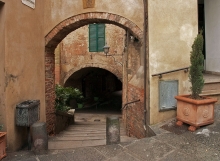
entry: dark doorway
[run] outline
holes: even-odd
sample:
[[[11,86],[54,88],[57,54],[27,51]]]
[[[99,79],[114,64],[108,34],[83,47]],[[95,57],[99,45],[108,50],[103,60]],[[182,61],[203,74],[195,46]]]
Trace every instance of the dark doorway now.
[[[84,99],[83,108],[78,109],[75,105],[73,108],[75,108],[77,113],[77,111],[84,112],[115,112],[119,113],[121,112],[122,102],[122,83],[115,75],[108,71],[100,68],[91,67],[87,67],[80,70],[72,74],[66,82],[64,86],[66,87],[70,87],[77,88],[83,93],[84,97]]]
[[[203,51],[204,59],[206,59],[205,46],[205,15],[204,4],[204,0],[198,0],[198,30],[200,33],[201,29],[203,31],[204,45]]]

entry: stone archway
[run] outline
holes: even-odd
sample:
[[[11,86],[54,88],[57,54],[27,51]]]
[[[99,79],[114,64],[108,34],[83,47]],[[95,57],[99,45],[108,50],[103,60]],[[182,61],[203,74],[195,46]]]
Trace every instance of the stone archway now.
[[[115,75],[122,83],[122,71],[117,70],[117,68],[114,68],[110,66],[106,66],[105,64],[97,64],[99,65],[91,63],[89,64],[84,64],[76,68],[71,69],[65,76],[63,80],[63,84],[65,84],[65,83],[70,76],[77,71],[78,71],[83,68],[90,67],[96,67],[107,70],[108,71]]]
[[[91,12],[89,13],[85,13],[73,16],[61,22],[57,25],[46,35],[45,40],[45,87],[46,113],[47,129],[49,134],[53,134],[54,133],[55,121],[55,110],[54,108],[55,94],[54,90],[55,86],[55,75],[54,70],[55,66],[54,59],[54,51],[56,47],[63,39],[66,35],[82,26],[87,25],[91,23],[100,23],[113,24],[122,28],[126,30],[136,37],[138,39],[142,42],[143,34],[143,33],[139,27],[135,24],[129,20],[124,17],[112,13],[98,12]],[[116,72],[115,75],[122,79],[122,75]],[[108,69],[113,71],[114,74],[114,69]]]

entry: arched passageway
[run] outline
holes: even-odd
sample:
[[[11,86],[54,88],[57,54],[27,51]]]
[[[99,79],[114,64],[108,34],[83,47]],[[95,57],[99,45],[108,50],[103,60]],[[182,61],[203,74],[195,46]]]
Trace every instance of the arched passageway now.
[[[98,112],[114,112],[121,113],[122,101],[122,83],[115,75],[108,71],[100,68],[88,67],[89,68],[84,68],[73,73],[67,80],[64,85],[66,87],[70,87],[77,88],[81,91],[82,91],[84,98],[83,107],[79,109],[77,106],[77,102],[73,101],[70,106],[75,109],[80,112],[87,112],[85,111],[97,113]]]
[[[46,104],[46,111],[47,127],[49,134],[54,132],[54,125],[55,119],[54,110],[54,105],[55,95],[54,90],[55,82],[54,84],[55,77],[54,70],[55,66],[54,61],[54,51],[56,47],[63,39],[63,38],[71,32],[85,25],[93,23],[100,23],[113,24],[122,28],[133,35],[140,42],[142,42],[143,33],[140,29],[139,27],[129,20],[125,18],[115,14],[109,13],[103,13],[96,12],[92,13],[85,13],[71,17],[63,21],[56,26],[46,35],[45,40],[46,41],[45,48],[45,70],[46,76],[45,80]],[[122,78],[122,74],[118,73],[120,74],[114,74],[120,79],[124,79]],[[135,90],[136,91],[132,93],[132,95],[137,95],[135,92],[138,90]],[[138,89],[141,94],[143,89]],[[136,88],[132,86],[132,91]],[[129,77],[128,79],[126,75],[126,80],[128,81]],[[110,71],[112,70],[113,72],[113,69],[109,69]],[[143,101],[143,97],[141,100]],[[130,77],[131,79],[131,74]]]

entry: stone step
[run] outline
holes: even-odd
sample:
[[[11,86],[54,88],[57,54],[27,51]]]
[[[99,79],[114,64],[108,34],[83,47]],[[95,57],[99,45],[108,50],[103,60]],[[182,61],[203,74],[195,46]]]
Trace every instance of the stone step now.
[[[217,100],[216,104],[220,104],[220,93],[204,93],[206,94],[202,93],[201,96],[205,96],[213,98],[216,98]]]
[[[203,89],[203,91],[212,90],[220,90],[220,81],[218,82],[205,82]]]
[[[57,137],[73,137],[71,138],[78,137],[96,137],[105,136],[106,134],[106,132],[102,133],[96,133],[88,134],[90,133],[85,134],[79,133],[68,133],[70,134],[66,133],[62,134],[58,134]],[[122,136],[126,136],[126,133],[124,132],[120,132],[121,137]]]
[[[104,135],[88,136],[72,136],[66,135],[63,135],[59,136],[51,138],[53,140],[66,140],[66,141],[70,140],[74,141],[87,140],[101,140],[106,139],[106,136]]]
[[[91,127],[88,127],[85,126],[81,127],[74,127],[68,128],[64,131],[82,131],[80,130],[89,131],[93,131],[98,130],[105,131],[106,130],[106,126],[101,127],[99,126],[93,127],[95,126]],[[120,127],[120,130],[123,130],[124,128],[125,127]]]
[[[82,147],[96,146],[100,145],[104,145],[106,144],[106,140],[104,139],[100,140],[77,140],[79,141],[75,140],[74,141],[72,140],[65,141],[61,140],[59,141],[53,140],[49,140],[48,145],[48,149],[51,150],[55,150],[70,149]]]
[[[219,99],[217,100],[219,101],[215,104],[220,104],[220,75],[210,74],[205,73],[204,76],[204,80],[205,82],[201,95],[204,96],[215,98]]]
[[[219,90],[215,89],[217,90],[210,90],[202,91],[202,95],[219,95],[220,93],[220,88]]]
[[[69,126],[66,130],[61,132],[57,135],[54,137],[50,137],[48,142],[48,146],[50,150],[56,150],[69,149],[83,147],[91,146],[106,145],[106,116],[102,116],[100,115],[97,117],[96,115],[87,115],[83,114],[83,116],[78,114],[78,119],[75,119],[75,123],[74,124]],[[126,131],[121,121],[120,132],[120,136],[121,142],[129,142],[134,140],[137,138],[133,138],[126,136]],[[93,121],[97,119],[98,118],[102,121]]]
[[[84,140],[99,140],[106,139],[106,135],[102,135],[90,136],[79,136],[65,135],[62,135],[58,136],[50,138],[52,140],[50,141],[55,140],[73,140],[71,141],[79,140],[77,141]],[[126,138],[127,137],[127,138],[132,140],[134,138],[128,137],[126,135],[122,135],[122,133],[120,137],[122,138]]]
[[[48,149],[53,150],[57,150],[72,149],[82,147],[89,147],[93,146],[106,145],[106,139],[102,139],[86,140],[65,140],[64,138],[61,140],[55,140],[49,139],[48,145]],[[121,138],[120,136],[121,142],[130,142],[137,139],[134,138],[132,138],[125,136],[121,136]]]

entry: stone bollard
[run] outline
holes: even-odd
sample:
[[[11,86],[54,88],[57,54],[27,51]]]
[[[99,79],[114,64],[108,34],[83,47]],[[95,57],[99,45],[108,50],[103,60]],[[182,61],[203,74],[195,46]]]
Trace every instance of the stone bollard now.
[[[107,117],[106,120],[106,143],[107,145],[116,144],[120,143],[120,126],[119,117],[115,116],[109,116],[111,117]]]
[[[46,123],[42,122],[36,122],[38,123],[34,123],[31,127],[32,133],[32,149],[35,154],[43,154],[47,153],[48,147],[48,138],[46,128]]]

